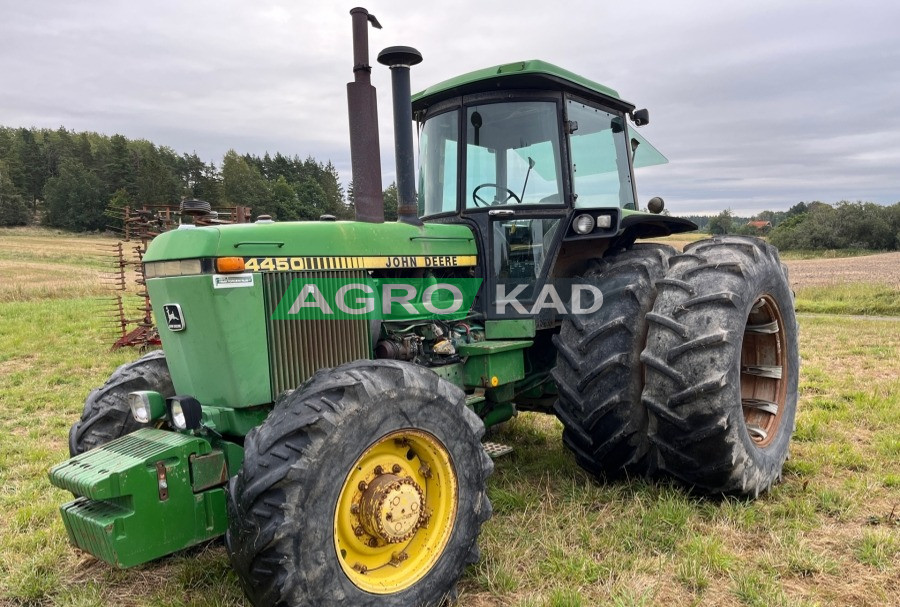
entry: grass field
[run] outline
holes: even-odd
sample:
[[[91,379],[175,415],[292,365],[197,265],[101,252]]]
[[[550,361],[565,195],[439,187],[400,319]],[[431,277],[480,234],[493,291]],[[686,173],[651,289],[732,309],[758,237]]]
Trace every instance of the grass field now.
[[[849,605],[897,605],[900,594],[900,319],[802,315],[800,319],[803,366],[797,428],[783,482],[757,501],[696,499],[677,486],[639,480],[599,483],[581,472],[561,445],[559,423],[547,416],[525,413],[492,435],[492,439],[516,446],[514,453],[499,459],[488,489],[496,512],[481,534],[482,562],[469,568],[461,584],[461,606],[573,607],[659,605]],[[70,547],[56,509],[71,497],[47,483],[47,469],[67,457],[66,433],[79,415],[84,397],[119,365],[138,356],[133,350],[110,353],[99,333],[94,296],[103,292],[92,278],[92,246],[107,240],[64,236],[41,231],[0,230],[0,512],[0,605],[20,606],[167,605],[221,606],[245,604],[221,542],[213,542],[136,569],[119,572]],[[833,289],[809,295],[811,303],[835,297]],[[882,291],[897,298],[893,285],[881,285]]]

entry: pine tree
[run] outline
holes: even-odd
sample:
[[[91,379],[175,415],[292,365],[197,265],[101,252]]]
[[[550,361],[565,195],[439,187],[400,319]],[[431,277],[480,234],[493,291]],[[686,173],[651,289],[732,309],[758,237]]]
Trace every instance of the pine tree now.
[[[398,191],[395,181],[383,191],[384,203],[384,213],[386,221],[396,221],[398,217]]]
[[[13,226],[26,225],[29,223],[30,213],[28,207],[19,193],[9,175],[7,166],[4,162],[0,161],[0,226]]]
[[[269,184],[264,178],[255,164],[251,165],[245,158],[239,155],[233,150],[229,150],[224,156],[222,170],[222,196],[225,202],[231,205],[252,207],[254,215],[273,214],[275,210],[272,205]]]
[[[51,226],[79,231],[96,230],[104,228],[106,221],[104,214],[106,206],[102,181],[92,172],[84,167],[78,160],[67,158],[60,163],[58,176],[50,178],[45,185],[43,194],[47,207],[46,223]]]

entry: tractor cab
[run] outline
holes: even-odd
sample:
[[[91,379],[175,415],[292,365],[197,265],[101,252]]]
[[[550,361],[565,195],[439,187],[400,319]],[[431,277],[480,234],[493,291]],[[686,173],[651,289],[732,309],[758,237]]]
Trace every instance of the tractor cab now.
[[[419,166],[418,195],[419,215],[427,221],[467,223],[480,235],[484,277],[490,284],[533,282],[528,291],[534,293],[549,276],[568,277],[581,269],[579,261],[599,255],[619,237],[634,238],[649,230],[663,234],[694,228],[689,222],[638,212],[632,167],[665,163],[667,159],[630,127],[629,120],[645,125],[648,113],[621,99],[616,91],[542,61],[526,61],[476,71],[439,84],[413,96],[413,111],[419,130]],[[629,217],[631,224],[648,223],[623,235],[624,220]]]

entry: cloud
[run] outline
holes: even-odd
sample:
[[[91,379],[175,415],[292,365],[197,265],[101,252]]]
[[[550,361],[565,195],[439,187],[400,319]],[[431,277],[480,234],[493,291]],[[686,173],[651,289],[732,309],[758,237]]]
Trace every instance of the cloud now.
[[[900,199],[900,105],[900,49],[894,29],[900,18],[900,6],[879,2],[783,2],[768,0],[740,4],[707,1],[616,4],[579,1],[551,6],[531,0],[496,3],[464,1],[449,4],[370,2],[368,8],[380,18],[385,30],[370,30],[372,53],[392,44],[408,44],[421,50],[426,61],[412,70],[414,89],[475,69],[527,58],[542,58],[609,85],[637,104],[651,109],[652,122],[642,132],[672,160],[668,166],[643,169],[638,176],[640,199],[662,194],[673,212],[715,212],[727,206],[741,213],[789,206],[800,200],[866,199],[889,204]],[[328,3],[210,1],[137,3],[98,0],[88,3],[0,0],[0,122],[9,125],[117,132],[218,161],[229,148],[257,154],[276,151],[334,161],[345,182],[350,179],[345,83],[352,79],[349,7]],[[393,179],[389,70],[376,66],[372,78],[379,91],[383,167],[387,183]]]

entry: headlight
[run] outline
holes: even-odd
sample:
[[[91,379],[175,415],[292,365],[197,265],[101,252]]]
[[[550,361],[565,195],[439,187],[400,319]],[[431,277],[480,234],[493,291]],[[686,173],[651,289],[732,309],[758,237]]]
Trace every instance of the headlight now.
[[[195,429],[200,427],[202,418],[202,408],[199,402],[195,398],[188,396],[176,396],[168,399],[168,406],[169,420],[176,429],[182,430]]]
[[[594,219],[591,215],[583,214],[576,217],[573,223],[573,228],[576,233],[584,235],[589,233],[594,229],[595,223]]]
[[[187,429],[187,425],[183,409],[180,403],[176,401],[171,404],[170,419],[173,425],[178,429],[184,430]]]
[[[596,219],[596,224],[598,227],[606,229],[611,227],[612,223],[612,215],[599,215]]]
[[[162,417],[165,413],[165,407],[162,395],[157,392],[149,391],[137,391],[129,394],[127,398],[131,411],[133,417],[138,423],[145,424]]]
[[[144,264],[144,270],[146,278],[159,278],[177,276],[198,275],[202,273],[202,263],[200,259],[190,259],[188,260],[160,261],[156,262],[148,262]]]

